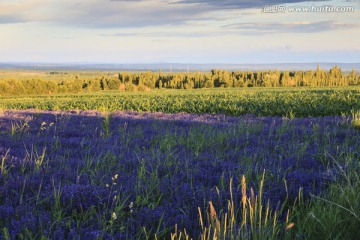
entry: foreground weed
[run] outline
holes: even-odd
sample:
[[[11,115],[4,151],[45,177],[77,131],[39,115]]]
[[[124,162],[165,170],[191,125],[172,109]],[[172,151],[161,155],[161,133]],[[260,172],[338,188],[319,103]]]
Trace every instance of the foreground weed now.
[[[29,124],[27,123],[31,120],[28,118],[26,118],[25,121],[16,122],[12,122],[11,125],[11,136],[16,139],[20,137],[29,129]]]
[[[255,195],[254,191],[251,187],[249,196],[248,196],[245,176],[242,177],[241,186],[242,198],[240,203],[238,206],[234,203],[232,190],[233,180],[230,178],[230,200],[228,200],[227,209],[219,211],[217,211],[211,200],[209,203],[209,211],[204,219],[200,206],[198,208],[200,225],[201,229],[200,240],[230,239],[286,239],[290,237],[289,231],[293,228],[295,224],[289,221],[290,217],[290,210],[287,211],[285,223],[281,223],[279,218],[283,213],[283,209],[272,210],[268,201],[266,205],[262,204],[265,202],[262,200],[265,171],[260,182],[259,195]],[[189,236],[185,230],[171,234],[171,239],[189,239]]]
[[[3,157],[2,156],[1,163],[1,167],[0,171],[1,169],[1,174],[6,175],[8,171],[5,166],[5,161],[10,150],[9,148]]]
[[[140,165],[137,174],[137,181],[135,189],[136,193],[136,198],[135,202],[136,206],[145,206],[153,209],[160,204],[162,200],[162,196],[160,186],[160,182],[157,169],[152,168],[152,166],[147,169],[145,159],[139,159]]]
[[[347,163],[345,167],[336,162],[337,170],[336,174],[341,177],[337,178],[335,183],[332,184],[327,192],[319,196],[311,195],[312,199],[308,206],[299,209],[297,214],[299,219],[299,223],[297,232],[302,235],[304,239],[357,239],[360,235],[360,193],[360,179],[358,165],[352,161]]]
[[[354,128],[359,129],[360,129],[360,110],[353,110],[351,111],[352,119],[351,123]]]
[[[111,125],[111,118],[110,114],[105,114],[105,117],[102,123],[101,122],[102,133],[101,131],[101,136],[105,138],[109,138],[112,135],[111,130],[110,123]]]
[[[45,122],[42,122],[40,126],[38,135],[39,135],[46,130],[49,130],[54,124],[52,121],[49,125],[48,123],[44,121]]]
[[[45,158],[46,148],[47,147],[44,147],[41,153],[38,153],[37,149],[32,145],[30,152],[25,148],[26,154],[25,159],[30,162],[34,163],[35,169],[35,171],[39,171],[41,167],[43,164]]]
[[[10,240],[11,238],[8,230],[6,227],[2,229],[3,235],[3,239],[6,240]]]

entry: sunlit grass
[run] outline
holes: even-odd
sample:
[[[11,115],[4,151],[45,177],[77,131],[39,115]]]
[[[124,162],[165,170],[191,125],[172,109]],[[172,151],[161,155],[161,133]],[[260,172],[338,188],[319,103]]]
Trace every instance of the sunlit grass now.
[[[360,110],[353,110],[351,111],[352,117],[351,123],[354,128],[360,129]]]
[[[294,227],[295,223],[290,221],[290,209],[285,209],[283,205],[275,209],[271,208],[270,203],[262,198],[265,174],[265,170],[260,183],[258,196],[251,187],[249,192],[247,192],[247,185],[245,176],[242,176],[241,185],[241,202],[235,204],[233,197],[233,181],[231,178],[229,186],[230,197],[226,209],[217,209],[210,200],[208,211],[204,214],[202,210],[198,206],[199,218],[199,226],[201,230],[199,239],[204,240],[229,239],[291,239],[290,231]],[[187,233],[186,228],[182,231],[175,229],[175,233],[171,234],[171,240],[192,239]],[[279,219],[285,212],[287,220],[283,221]],[[293,205],[300,201],[298,198]],[[298,197],[301,198],[301,193]]]

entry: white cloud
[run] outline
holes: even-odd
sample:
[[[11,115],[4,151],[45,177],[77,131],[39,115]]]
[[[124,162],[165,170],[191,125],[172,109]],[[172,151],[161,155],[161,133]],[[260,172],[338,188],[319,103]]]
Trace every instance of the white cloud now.
[[[101,28],[112,28],[135,27],[167,25],[174,25],[193,20],[201,19],[205,18],[204,13],[211,11],[209,7],[196,4],[170,4],[171,1],[152,0],[124,1],[96,0],[77,1],[69,0],[54,1],[34,0],[30,0],[26,2],[14,2],[12,1],[0,2],[0,23],[13,23],[35,21],[43,23],[64,25],[74,27]]]
[[[305,2],[326,2],[330,0],[221,0],[179,0],[176,2],[181,3],[201,3],[206,5],[210,5],[218,7],[227,8],[259,8],[265,5],[289,4],[291,4]]]
[[[347,58],[345,53],[349,53],[349,59],[358,59],[352,50],[357,49],[360,43],[358,11],[348,14],[323,14],[301,13],[267,14],[261,13],[260,4],[268,3],[302,2],[294,0],[256,0],[252,1],[230,0],[217,1],[207,0],[60,0],[0,0],[0,31],[6,34],[6,38],[1,38],[0,51],[0,61],[14,60],[27,61],[71,61],[126,62],[152,61],[193,62],[244,62],[249,61],[267,62],[285,60],[299,61],[303,59],[314,59],[318,56],[323,59],[337,59],[341,51],[342,60]],[[316,50],[330,53],[328,54],[310,54]]]
[[[44,0],[38,0],[22,1],[14,0],[12,1],[0,1],[0,24],[17,23],[23,22],[36,21],[41,20],[43,15],[39,13],[39,9],[40,11],[47,2]]]
[[[244,31],[249,34],[258,34],[281,33],[290,33],[288,32],[297,33],[316,33],[328,31],[338,30],[342,30],[356,28],[360,28],[360,23],[343,23],[335,21],[302,21],[298,22],[250,22],[233,24],[225,26],[225,27],[233,30]]]

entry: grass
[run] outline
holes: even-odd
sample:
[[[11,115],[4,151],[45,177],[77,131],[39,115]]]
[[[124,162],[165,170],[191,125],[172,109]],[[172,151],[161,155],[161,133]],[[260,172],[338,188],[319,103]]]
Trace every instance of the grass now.
[[[201,230],[200,240],[231,239],[291,239],[288,233],[294,225],[294,223],[289,221],[290,214],[290,210],[287,211],[286,218],[284,222],[279,221],[279,217],[283,214],[284,209],[282,208],[273,210],[270,206],[270,204],[262,199],[265,172],[264,170],[259,188],[259,195],[255,195],[254,191],[251,187],[249,197],[247,193],[247,186],[245,176],[242,176],[241,185],[241,203],[235,203],[233,197],[233,179],[230,179],[229,190],[230,194],[230,198],[227,203],[227,209],[221,209],[218,214],[211,200],[209,203],[209,208],[205,219],[199,206],[198,210]],[[171,239],[190,239],[185,230],[183,231],[179,231],[171,234]]]
[[[102,131],[102,135],[105,139],[106,138],[110,137],[111,133],[111,125],[109,124],[111,124],[110,120],[111,122],[111,117],[109,113],[103,113],[103,115],[105,115],[104,119],[101,125]]]
[[[303,206],[297,210],[297,222],[303,223],[296,227],[299,234],[300,232],[304,239],[357,239],[360,234],[359,224],[360,226],[360,189],[359,166],[358,162],[351,159],[347,159],[347,164],[343,167],[335,161],[337,168],[337,178],[335,182],[331,184],[328,190],[317,196],[313,194],[311,200],[308,205]]]
[[[300,190],[298,199],[295,200],[293,207],[287,210],[286,221],[280,221],[279,218],[284,210],[283,207],[274,211],[270,208],[268,203],[265,207],[264,202],[261,197],[263,191],[264,177],[264,173],[260,185],[259,196],[255,195],[253,189],[250,190],[250,196],[247,196],[245,177],[243,175],[241,185],[242,199],[238,206],[235,205],[232,196],[232,178],[230,182],[230,198],[226,212],[222,209],[219,216],[212,202],[209,200],[209,209],[204,220],[201,208],[198,208],[201,231],[200,240],[229,239],[353,239],[357,239],[360,234],[359,223],[360,225],[360,188],[359,165],[350,159],[345,169],[334,159],[338,171],[336,175],[338,179],[325,191],[319,195],[311,195],[312,200],[304,202]],[[191,239],[184,228],[183,232],[176,229],[175,233],[171,234],[171,240]],[[290,216],[290,209],[293,213]]]
[[[10,149],[8,149],[5,154],[6,155],[2,156],[1,161],[1,167],[0,171],[1,169],[1,174],[5,175],[6,173],[7,175],[7,167],[5,165],[5,161],[7,158],[8,152],[9,154]]]
[[[35,171],[39,171],[41,168],[43,164],[45,158],[46,148],[47,147],[44,147],[40,154],[37,149],[32,144],[30,152],[26,147],[25,150],[26,152],[25,161],[27,161],[34,164],[34,169]]]
[[[14,139],[18,138],[27,131],[28,126],[29,128],[28,121],[29,123],[30,119],[25,119],[25,121],[16,122],[12,122],[11,125],[11,135]]]
[[[352,116],[352,120],[351,122],[353,127],[359,129],[360,129],[360,110],[352,110],[351,112]]]

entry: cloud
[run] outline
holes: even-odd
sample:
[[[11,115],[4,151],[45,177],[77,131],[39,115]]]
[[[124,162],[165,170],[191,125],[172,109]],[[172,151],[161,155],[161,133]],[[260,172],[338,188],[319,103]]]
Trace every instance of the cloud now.
[[[27,20],[21,17],[14,16],[8,15],[0,15],[0,24],[10,24],[17,23],[26,22]]]
[[[0,1],[0,24],[33,22],[55,26],[60,26],[82,28],[109,29],[140,28],[158,26],[169,26],[177,28],[178,25],[194,27],[195,23],[200,25],[202,21],[208,26],[212,23],[223,21],[234,18],[234,15],[228,14],[213,14],[220,10],[232,9],[255,8],[260,8],[265,4],[279,4],[309,2],[319,2],[320,0],[309,1],[305,0],[194,0],[88,0],[84,1],[66,0],[57,1],[39,0],[29,0],[25,1],[17,0]],[[275,32],[315,32],[332,30],[340,27],[351,28],[357,24],[338,23],[327,21],[306,24],[292,23],[242,23],[225,26],[229,29],[247,31],[251,34],[259,34]],[[191,37],[212,36],[209,32],[179,32],[173,32],[165,33],[165,35],[174,36],[178,35]],[[150,34],[135,33],[144,36],[150,36],[161,35],[156,33]],[[124,33],[120,33],[115,36],[130,36],[135,34]],[[214,27],[214,35],[219,30]],[[242,18],[247,12],[242,12]],[[238,13],[237,18],[241,15]]]
[[[174,1],[156,0],[92,0],[80,1],[66,0],[56,1],[34,0],[28,0],[27,2],[23,1],[10,1],[0,2],[0,23],[39,22],[47,24],[52,24],[69,26],[74,27],[101,28],[119,28],[138,27],[168,25],[175,25],[194,20],[207,20],[206,13],[211,10],[209,6],[202,6],[194,7],[195,4],[184,3],[172,4]]]
[[[164,32],[164,31],[142,32],[136,32],[132,31],[134,32],[120,32],[112,34],[100,34],[101,36],[112,37],[131,37],[152,38],[192,38],[211,37],[217,37],[225,34],[227,33],[215,31],[168,31]]]
[[[241,32],[245,32],[248,34],[258,34],[281,33],[316,33],[335,30],[340,30],[356,28],[360,27],[360,23],[341,23],[334,21],[320,21],[314,22],[304,21],[302,22],[288,22],[284,23],[278,22],[254,22],[240,23],[228,25],[223,27],[233,30],[236,30]]]
[[[1,1],[0,4],[0,24],[8,24],[26,22],[37,20],[41,19],[42,18],[38,11],[42,7],[45,2],[44,0],[31,0],[26,2],[24,1],[12,0],[14,1]]]
[[[259,8],[265,5],[287,4],[291,4],[305,2],[325,2],[330,0],[178,0],[177,3],[190,3],[194,4],[195,3],[214,6],[216,7],[227,8]]]

